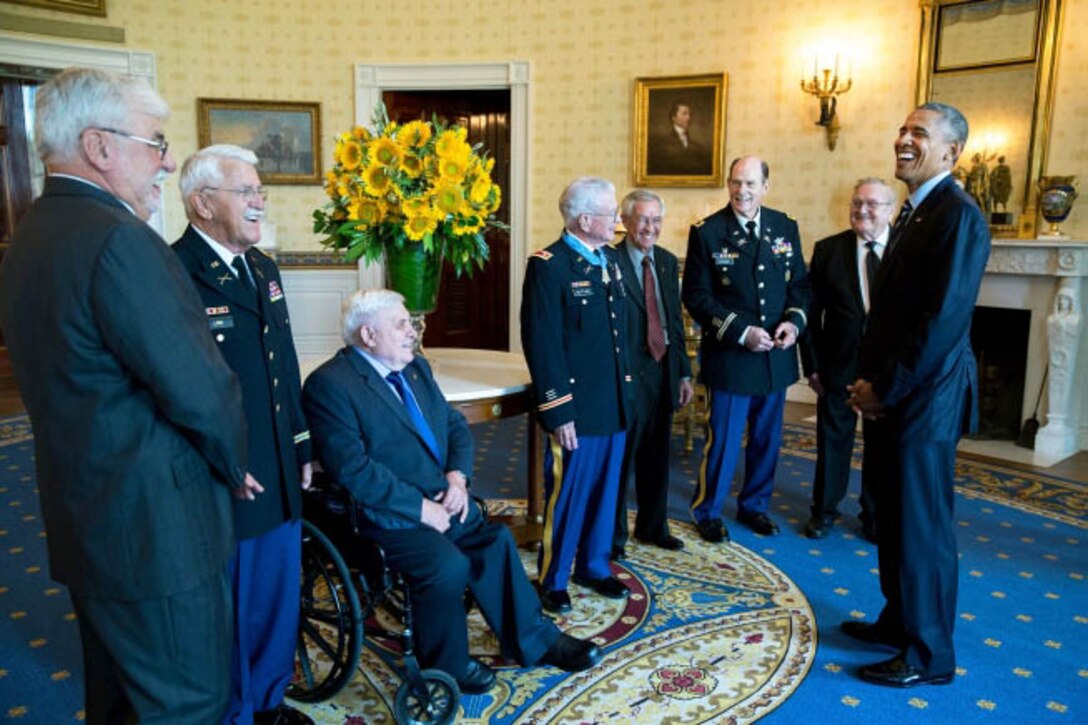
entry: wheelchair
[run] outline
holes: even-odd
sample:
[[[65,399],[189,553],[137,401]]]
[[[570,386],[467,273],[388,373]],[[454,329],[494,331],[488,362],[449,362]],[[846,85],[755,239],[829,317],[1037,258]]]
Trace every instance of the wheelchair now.
[[[412,612],[410,591],[402,576],[388,567],[381,547],[361,534],[356,505],[347,491],[316,475],[313,487],[303,493],[302,572],[301,610],[294,676],[286,696],[301,702],[321,702],[338,694],[354,676],[366,636],[400,643],[402,665],[393,668],[402,681],[394,699],[394,716],[397,723],[443,725],[453,722],[458,712],[460,692],[455,679],[441,670],[421,670],[412,647]],[[379,623],[379,608],[401,625],[398,632]]]

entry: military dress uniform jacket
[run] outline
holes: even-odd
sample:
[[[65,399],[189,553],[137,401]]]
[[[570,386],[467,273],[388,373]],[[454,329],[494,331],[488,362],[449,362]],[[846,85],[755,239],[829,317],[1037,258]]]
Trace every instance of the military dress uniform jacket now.
[[[742,395],[764,395],[784,389],[798,379],[797,353],[793,347],[785,350],[775,348],[766,353],[756,353],[747,349],[739,339],[747,326],[762,327],[772,335],[779,322],[789,321],[796,325],[799,333],[805,330],[810,291],[796,222],[784,213],[764,207],[761,212],[760,238],[756,244],[748,241],[742,222],[728,205],[690,228],[681,299],[691,315],[702,328],[700,378],[709,388]]]
[[[577,435],[602,436],[624,431],[629,421],[631,379],[628,372],[624,337],[626,293],[614,249],[603,247],[608,270],[592,265],[561,239],[530,256],[526,272],[520,318],[522,343],[533,383],[533,393],[540,422],[548,432],[574,420]]]
[[[266,490],[253,501],[233,500],[236,533],[239,539],[253,538],[301,516],[300,465],[311,460],[310,434],[302,411],[300,375],[281,278],[276,264],[255,247],[244,254],[258,291],[255,296],[190,225],[173,248],[189,273],[205,306],[207,325],[222,355],[240,379],[248,428],[249,457],[247,469]]]

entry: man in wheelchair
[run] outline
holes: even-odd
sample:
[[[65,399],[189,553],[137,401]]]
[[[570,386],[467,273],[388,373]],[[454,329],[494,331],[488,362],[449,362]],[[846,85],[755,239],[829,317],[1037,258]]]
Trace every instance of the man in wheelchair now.
[[[400,295],[388,290],[357,291],[343,307],[342,334],[346,346],[309,376],[302,395],[317,457],[332,480],[352,493],[362,515],[365,534],[384,549],[389,565],[402,573],[412,592],[415,624],[414,643],[421,665],[442,670],[454,677],[463,693],[479,694],[495,684],[495,672],[469,654],[465,607],[460,605],[466,586],[499,640],[503,654],[526,666],[545,663],[571,672],[590,668],[602,657],[595,644],[563,634],[542,613],[538,597],[523,568],[512,536],[504,525],[486,520],[468,493],[475,445],[464,417],[446,402],[425,359],[413,356],[416,335]]]

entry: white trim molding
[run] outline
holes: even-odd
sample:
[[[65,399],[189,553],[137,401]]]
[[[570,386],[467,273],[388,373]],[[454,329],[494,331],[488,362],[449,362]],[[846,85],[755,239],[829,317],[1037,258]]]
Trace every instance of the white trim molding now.
[[[526,60],[488,63],[422,64],[356,64],[355,69],[355,118],[358,125],[369,126],[375,107],[386,90],[451,90],[510,89],[510,186],[508,203],[510,214],[510,296],[509,332],[510,346],[513,351],[520,351],[520,329],[518,321],[521,302],[521,292],[528,245],[529,215],[529,109],[530,67]]]

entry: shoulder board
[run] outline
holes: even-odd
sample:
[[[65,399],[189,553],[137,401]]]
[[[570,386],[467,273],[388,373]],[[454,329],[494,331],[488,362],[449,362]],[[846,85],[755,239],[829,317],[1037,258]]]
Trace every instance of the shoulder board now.
[[[702,226],[705,222],[706,221],[705,219],[701,219],[693,224],[692,227],[694,228],[698,228]]]
[[[531,255],[530,256],[539,258],[546,261],[551,259],[553,256],[553,254],[544,249],[540,249],[542,250],[538,250]]]
[[[795,217],[789,213],[785,213],[786,218],[791,221],[796,221]]]
[[[265,252],[258,247],[254,246],[250,248],[254,253],[260,257],[268,259],[270,258]]]

